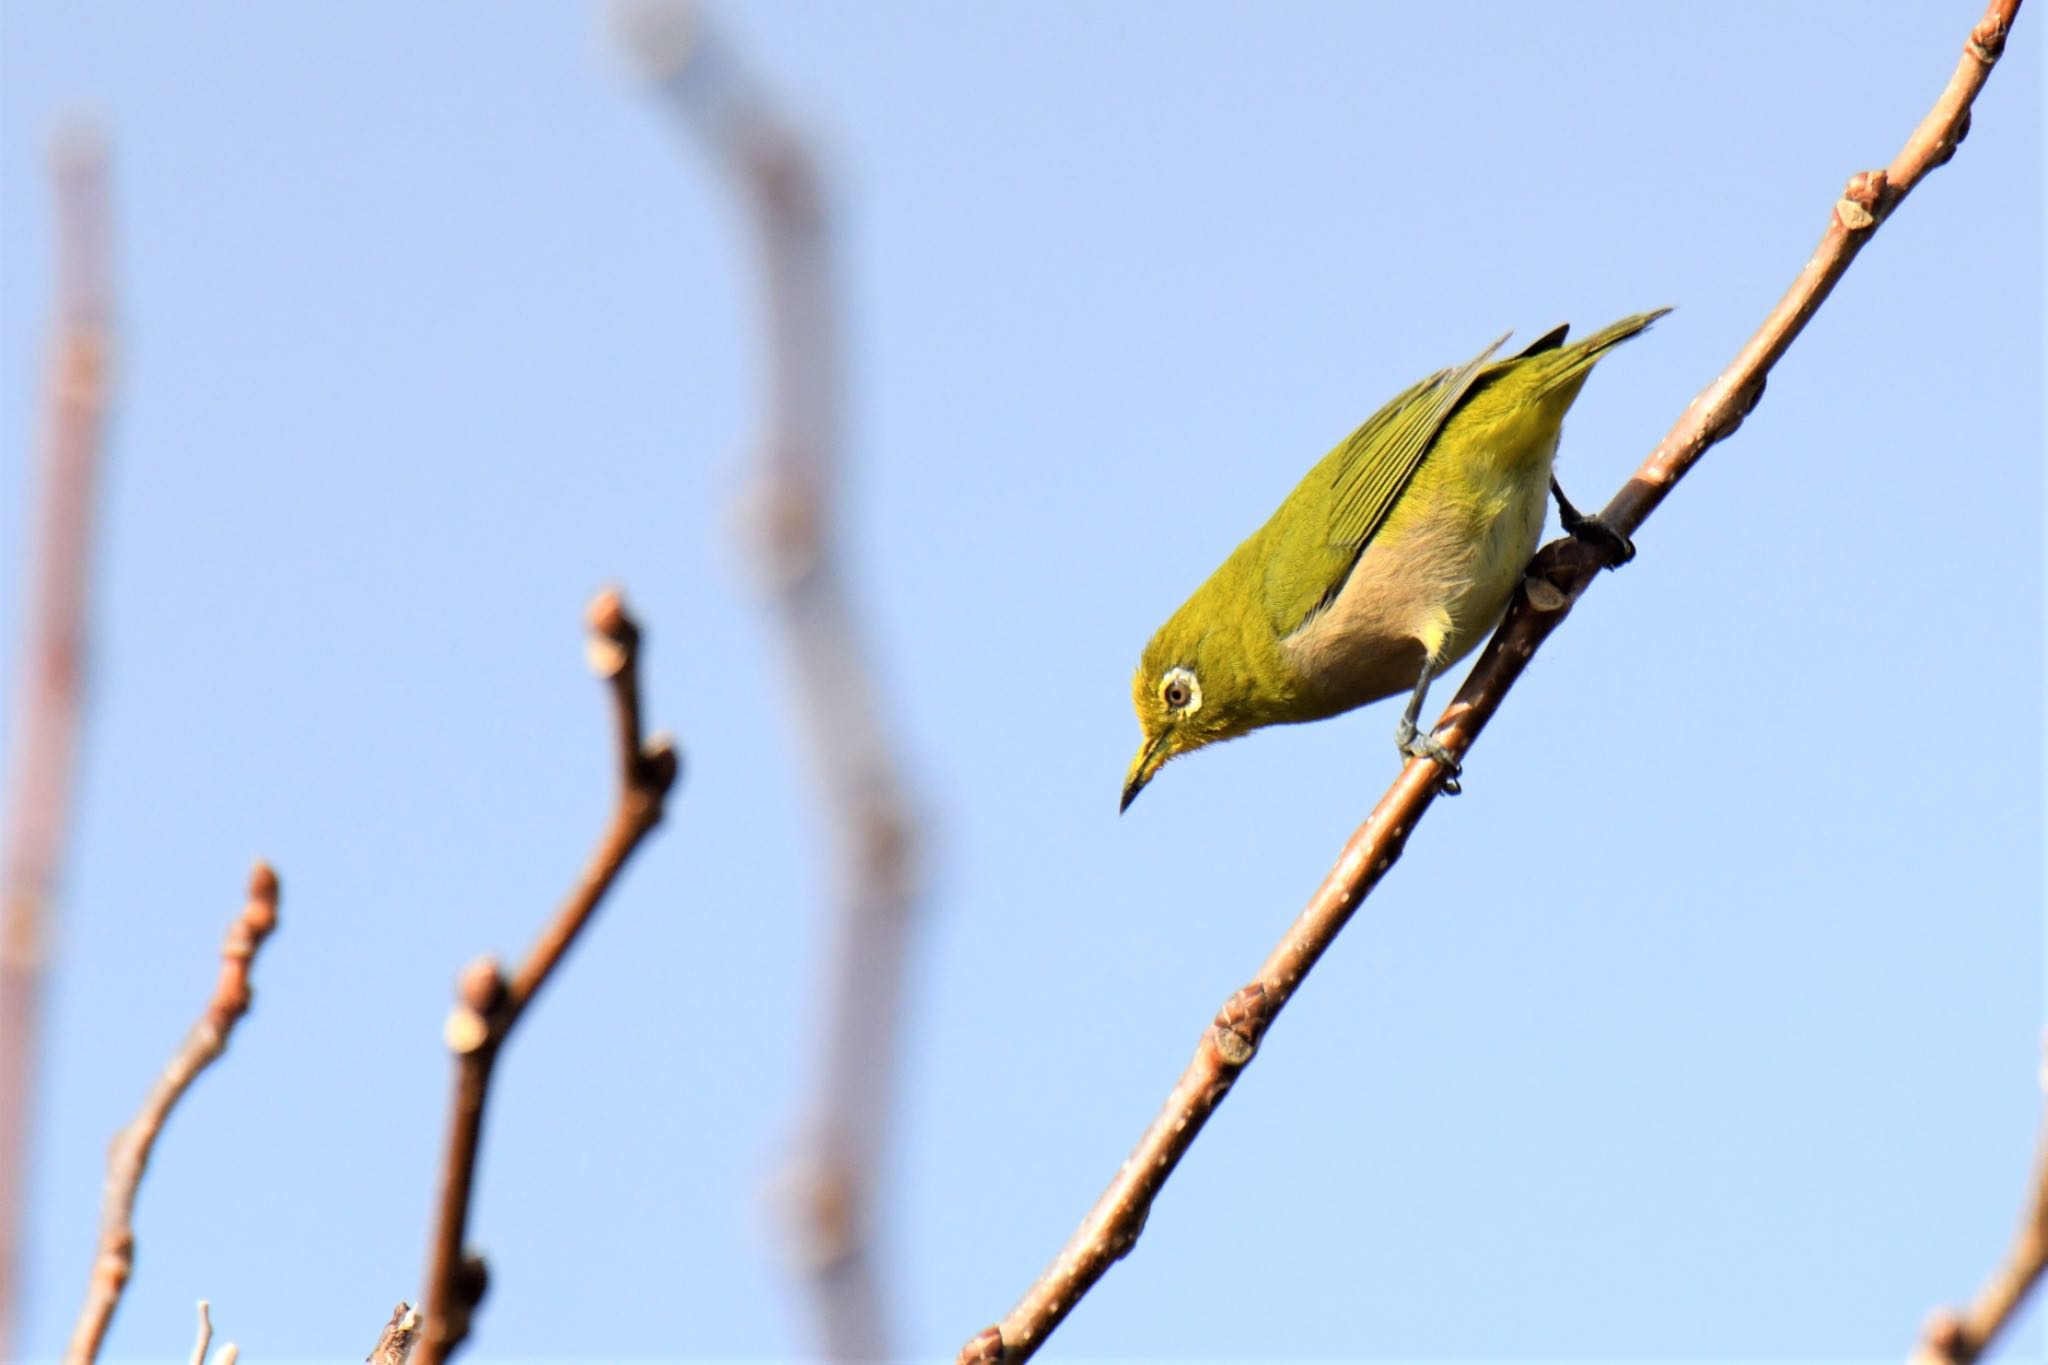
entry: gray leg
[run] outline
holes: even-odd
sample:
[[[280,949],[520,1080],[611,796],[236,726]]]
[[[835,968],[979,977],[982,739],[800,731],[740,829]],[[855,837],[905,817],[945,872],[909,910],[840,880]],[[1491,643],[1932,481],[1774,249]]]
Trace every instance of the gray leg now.
[[[1457,795],[1462,790],[1460,782],[1461,765],[1434,735],[1423,735],[1418,728],[1419,717],[1435,673],[1435,660],[1426,653],[1422,669],[1408,703],[1397,724],[1397,747],[1404,756],[1431,758],[1447,770],[1441,789],[1447,795]]]
[[[1558,505],[1561,524],[1567,533],[1586,545],[1602,558],[1604,565],[1610,570],[1628,562],[1635,556],[1635,548],[1630,540],[1598,517],[1583,514],[1569,501],[1554,475],[1550,482],[1551,491]]]

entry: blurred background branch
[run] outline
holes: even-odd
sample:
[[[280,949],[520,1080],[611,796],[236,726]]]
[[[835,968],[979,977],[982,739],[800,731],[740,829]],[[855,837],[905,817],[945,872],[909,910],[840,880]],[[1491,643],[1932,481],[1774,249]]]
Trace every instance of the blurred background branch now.
[[[189,1357],[189,1365],[206,1365],[214,1331],[210,1316],[210,1303],[202,1298],[197,1305],[198,1326],[194,1344]],[[213,1365],[236,1365],[239,1357],[239,1348],[234,1342],[228,1342],[212,1355]]]
[[[874,1211],[895,1097],[907,956],[918,896],[918,833],[841,560],[843,334],[833,271],[834,231],[814,154],[795,127],[692,5],[657,1],[623,8],[619,20],[631,55],[680,124],[703,144],[748,209],[762,281],[766,390],[757,468],[742,509],[755,559],[780,631],[796,723],[809,755],[830,847],[833,884],[811,1098],[788,1165],[775,1183],[788,1222],[790,1260],[810,1285],[822,1353],[834,1360],[878,1360],[890,1355],[890,1336],[874,1251]]]
[[[279,886],[276,873],[260,861],[251,872],[246,905],[229,930],[221,954],[221,970],[207,1006],[151,1089],[134,1121],[116,1135],[110,1151],[98,1250],[85,1302],[64,1357],[65,1365],[87,1365],[96,1359],[132,1272],[135,1243],[133,1220],[135,1201],[153,1149],[174,1107],[204,1070],[225,1052],[232,1030],[249,1009],[253,994],[249,978],[255,956],[276,926]],[[210,1339],[211,1325],[202,1308],[202,1335]]]
[[[61,134],[52,158],[57,271],[52,362],[45,392],[38,503],[33,524],[19,540],[35,547],[23,638],[13,656],[18,674],[0,882],[0,1129],[0,1358],[15,1359],[18,1301],[25,1254],[25,1175],[35,1124],[36,1068],[42,1000],[56,894],[69,835],[78,761],[95,503],[110,381],[111,270],[106,151],[96,130],[80,127]]]
[[[210,1316],[210,1304],[202,1298],[197,1305],[198,1325],[196,1337],[189,1359],[189,1365],[206,1365],[214,1331]],[[235,1343],[227,1342],[212,1357],[213,1365],[236,1365],[239,1357],[239,1349]]]

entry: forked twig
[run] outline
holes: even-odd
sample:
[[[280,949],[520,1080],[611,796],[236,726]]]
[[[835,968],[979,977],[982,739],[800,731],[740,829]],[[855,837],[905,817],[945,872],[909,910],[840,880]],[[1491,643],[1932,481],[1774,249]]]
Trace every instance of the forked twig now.
[[[907,951],[918,899],[916,823],[882,713],[850,590],[841,569],[838,493],[843,466],[841,341],[829,206],[812,154],[797,129],[691,6],[655,2],[623,13],[633,57],[687,130],[705,145],[750,211],[762,281],[767,389],[758,471],[746,505],[756,558],[779,626],[797,721],[811,761],[835,866],[812,1095],[793,1157],[778,1183],[793,1221],[792,1258],[808,1282],[825,1357],[869,1362],[888,1356],[885,1316],[871,1251],[871,1210],[892,1111]]]
[[[1018,1362],[1030,1357],[1113,1263],[1134,1247],[1154,1198],[1251,1058],[1264,1032],[1369,892],[1399,857],[1409,834],[1439,792],[1447,769],[1432,759],[1413,759],[1344,847],[1334,868],[1248,985],[1231,996],[1205,1033],[1193,1059],[1122,1169],[1053,1262],[1004,1319],[970,1339],[958,1355],[961,1362]],[[1821,242],[1778,304],[1728,367],[1705,388],[1600,515],[1610,527],[1631,536],[1708,448],[1732,434],[1763,394],[1766,375],[1822,303],[1865,243],[1927,172],[1947,161],[1969,128],[1969,109],[2004,46],[2020,0],[1991,0],[1945,90],[1888,168],[1854,175],[1834,207]],[[1453,757],[1462,759],[1536,651],[1603,567],[1591,549],[1569,538],[1540,550],[1505,619],[1434,731]]]
[[[589,606],[589,663],[611,686],[617,740],[618,788],[613,815],[580,879],[509,980],[492,957],[482,958],[465,970],[458,982],[457,1003],[448,1020],[446,1038],[455,1060],[455,1086],[440,1186],[438,1214],[430,1242],[419,1353],[422,1365],[440,1365],[462,1344],[487,1285],[484,1261],[464,1246],[486,1098],[494,1064],[504,1040],[559,965],[637,846],[658,825],[680,766],[675,748],[667,737],[642,738],[639,681],[640,631],[616,591],[605,591]]]
[[[111,373],[111,277],[106,153],[96,136],[80,131],[60,140],[53,160],[58,270],[53,361],[45,392],[39,499],[34,527],[20,538],[37,546],[20,650],[14,754],[6,799],[4,852],[0,852],[0,1358],[12,1358],[24,1215],[22,1193],[32,1121],[47,925],[68,838],[82,705],[93,520]]]
[[[132,1271],[135,1243],[133,1216],[137,1194],[155,1143],[173,1109],[201,1072],[224,1053],[233,1029],[250,1007],[252,996],[249,975],[255,955],[276,926],[279,886],[276,874],[267,864],[258,862],[250,877],[247,903],[227,934],[219,977],[203,1013],[153,1085],[136,1118],[117,1135],[110,1150],[98,1248],[85,1302],[64,1357],[65,1365],[87,1365],[96,1359]]]

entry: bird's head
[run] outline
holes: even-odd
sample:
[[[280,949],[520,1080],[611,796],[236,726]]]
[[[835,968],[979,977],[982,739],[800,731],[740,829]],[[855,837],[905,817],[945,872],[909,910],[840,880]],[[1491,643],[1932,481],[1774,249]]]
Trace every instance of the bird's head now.
[[[1144,738],[1123,784],[1120,810],[1126,809],[1165,763],[1182,754],[1242,734],[1261,722],[1255,716],[1257,683],[1236,633],[1216,628],[1201,614],[1199,594],[1171,618],[1147,644],[1132,683],[1133,703]]]

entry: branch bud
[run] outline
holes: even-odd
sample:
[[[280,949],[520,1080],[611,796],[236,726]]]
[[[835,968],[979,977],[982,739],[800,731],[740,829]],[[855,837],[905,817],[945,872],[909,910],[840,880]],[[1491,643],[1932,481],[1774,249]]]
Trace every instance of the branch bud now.
[[[1523,583],[1525,594],[1532,609],[1544,615],[1562,610],[1570,604],[1570,597],[1547,579],[1534,575],[1524,577]]]
[[[673,737],[661,732],[648,741],[640,756],[641,782],[655,794],[666,794],[673,785],[680,773],[681,759]]]
[[[1271,1006],[1263,982],[1254,982],[1238,990],[1224,1005],[1213,1022],[1210,1037],[1211,1044],[1220,1060],[1233,1069],[1242,1067],[1252,1059],[1271,1017]]]
[[[1973,30],[1966,47],[1967,53],[1986,66],[1994,64],[2002,53],[2006,42],[2008,30],[2001,18],[1996,15],[1987,15]]]
[[[985,1328],[967,1343],[958,1355],[955,1365],[999,1365],[1004,1358],[1004,1344],[1000,1325]]]
[[[461,1056],[473,1054],[490,1042],[493,1030],[493,1019],[506,1000],[506,981],[495,958],[488,955],[479,959],[463,972],[457,983],[457,1003],[450,1013],[444,1029],[444,1039],[451,1052]]]
[[[627,612],[620,593],[616,588],[607,588],[596,596],[588,606],[586,618],[592,634],[586,645],[586,661],[594,673],[605,679],[615,678],[628,666],[638,642],[639,629]]]
[[[1850,178],[1843,195],[1835,207],[1836,217],[1846,231],[1857,232],[1868,230],[1876,223],[1878,210],[1887,187],[1887,174],[1882,168],[1858,173]]]

